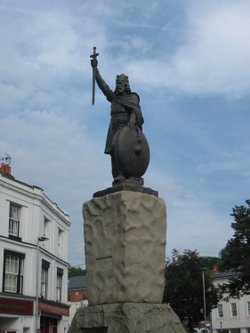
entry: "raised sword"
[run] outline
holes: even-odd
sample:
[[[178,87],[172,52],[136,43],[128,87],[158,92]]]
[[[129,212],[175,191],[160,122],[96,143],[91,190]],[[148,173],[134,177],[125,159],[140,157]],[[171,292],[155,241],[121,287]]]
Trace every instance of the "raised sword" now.
[[[93,67],[92,78],[92,105],[96,104],[95,103],[95,87],[96,71],[96,66]],[[96,47],[93,47],[93,54],[89,56],[94,60],[96,59],[99,54],[100,53],[96,53]]]

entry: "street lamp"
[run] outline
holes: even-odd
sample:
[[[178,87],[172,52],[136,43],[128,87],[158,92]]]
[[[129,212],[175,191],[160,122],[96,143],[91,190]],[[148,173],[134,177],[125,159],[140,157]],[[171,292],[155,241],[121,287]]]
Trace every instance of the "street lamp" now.
[[[43,237],[38,237],[36,247],[36,300],[35,305],[36,323],[36,332],[39,332],[40,328],[39,317],[39,298],[38,300],[39,292],[39,286],[40,268],[40,260],[39,256],[40,252],[40,248],[39,243],[45,241],[49,240],[48,239],[47,237],[41,236]]]
[[[207,269],[208,271],[208,268],[203,268],[202,271],[202,281],[203,297],[203,306],[204,322],[205,326],[206,324],[207,311],[206,306],[206,294],[205,290],[206,292],[205,283],[205,277],[204,273]]]

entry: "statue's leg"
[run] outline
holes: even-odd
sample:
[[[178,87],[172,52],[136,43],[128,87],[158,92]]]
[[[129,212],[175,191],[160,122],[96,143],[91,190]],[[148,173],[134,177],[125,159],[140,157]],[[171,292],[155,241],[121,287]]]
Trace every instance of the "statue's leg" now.
[[[118,165],[116,159],[114,155],[114,154],[115,153],[111,154],[111,161],[112,171],[112,175],[114,179],[119,175],[119,170]]]
[[[114,179],[113,184],[114,185],[124,182],[126,179],[126,178],[122,173],[119,167],[119,163],[117,158],[116,158],[115,154],[112,154],[111,157],[112,170],[112,174]]]

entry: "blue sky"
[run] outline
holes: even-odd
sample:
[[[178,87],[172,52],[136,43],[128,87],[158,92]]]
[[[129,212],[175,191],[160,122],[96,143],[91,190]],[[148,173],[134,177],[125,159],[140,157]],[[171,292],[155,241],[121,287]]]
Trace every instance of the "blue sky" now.
[[[216,255],[232,234],[230,214],[234,205],[242,205],[250,196],[250,150],[249,145],[250,103],[250,2],[241,0],[144,1],[96,0],[50,1],[0,0],[0,156],[8,153],[12,158],[12,172],[15,177],[30,184],[41,186],[49,197],[70,214],[71,220],[69,261],[73,265],[84,264],[83,241],[82,203],[91,199],[93,193],[110,186],[112,182],[109,156],[103,155],[110,105],[97,88],[95,106],[91,106],[91,68],[88,60],[94,45],[99,53],[99,68],[107,83],[113,88],[116,74],[125,73],[129,76],[131,89],[140,95],[141,105],[145,120],[144,131],[150,144],[151,158],[149,167],[144,177],[145,186],[156,189],[167,204],[168,213],[167,255],[173,249],[197,249],[201,255]]]

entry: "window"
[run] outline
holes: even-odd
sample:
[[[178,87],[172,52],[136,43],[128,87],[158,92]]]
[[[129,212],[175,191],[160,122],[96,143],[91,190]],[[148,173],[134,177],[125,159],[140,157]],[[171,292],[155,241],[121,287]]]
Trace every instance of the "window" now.
[[[10,203],[9,216],[9,234],[10,236],[19,237],[19,233],[20,219],[21,206],[19,206],[13,203]]]
[[[223,304],[218,304],[218,315],[221,319],[222,318],[224,314],[223,313]]]
[[[250,315],[250,301],[248,301],[247,304],[247,313],[249,317]]]
[[[59,268],[57,270],[57,278],[56,295],[56,301],[61,302],[62,300],[62,284],[63,274],[63,270]]]
[[[63,229],[62,231],[59,227],[58,229],[58,255],[61,256],[62,256],[63,252],[63,232],[64,234]]]
[[[57,324],[58,320],[59,319],[53,318],[51,318],[47,316],[41,316],[40,323],[40,331],[43,332],[58,332]]]
[[[48,275],[50,264],[50,263],[44,260],[42,260],[42,264],[41,281],[41,297],[45,298],[46,300],[48,297]]]
[[[237,317],[237,307],[236,303],[231,303],[231,316],[233,317]]]
[[[44,217],[44,227],[43,236],[48,238],[49,234],[49,222],[50,222],[48,218],[46,217]]]
[[[13,293],[22,294],[23,290],[23,274],[24,254],[17,253],[10,251],[5,250],[4,253],[4,261],[3,282],[3,291]]]

